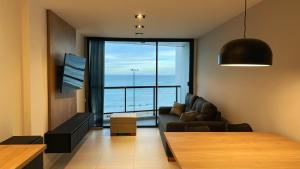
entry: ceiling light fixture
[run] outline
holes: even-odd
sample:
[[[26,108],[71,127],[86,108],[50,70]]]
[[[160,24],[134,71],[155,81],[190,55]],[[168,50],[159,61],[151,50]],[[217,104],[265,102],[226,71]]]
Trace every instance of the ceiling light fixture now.
[[[271,66],[272,64],[272,51],[268,44],[267,43],[263,41],[258,39],[246,38],[246,28],[247,11],[246,13],[247,7],[247,0],[245,0],[244,22],[244,38],[233,40],[229,42],[223,46],[218,57],[218,64],[222,66],[249,66],[247,67],[254,66]]]
[[[142,25],[136,25],[134,26],[138,29],[143,29],[145,27]]]
[[[137,14],[136,13],[135,18],[140,20],[145,19],[146,15],[142,14]]]

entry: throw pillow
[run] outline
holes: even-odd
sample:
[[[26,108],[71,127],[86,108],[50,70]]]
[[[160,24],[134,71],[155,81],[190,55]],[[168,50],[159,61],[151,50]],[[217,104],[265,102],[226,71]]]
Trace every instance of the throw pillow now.
[[[176,102],[174,102],[174,104],[170,112],[170,114],[174,114],[180,117],[183,112],[184,112],[185,108],[185,104],[181,104]]]
[[[192,111],[190,112],[186,112],[181,114],[180,119],[181,120],[185,122],[190,122],[195,120],[197,115],[198,115],[198,112]]]

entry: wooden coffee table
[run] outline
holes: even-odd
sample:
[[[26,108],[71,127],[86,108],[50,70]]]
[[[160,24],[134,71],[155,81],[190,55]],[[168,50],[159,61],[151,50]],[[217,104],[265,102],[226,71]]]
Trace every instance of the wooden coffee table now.
[[[136,134],[136,113],[114,113],[111,115],[110,122],[110,127],[111,135],[115,135],[126,134],[135,136]]]
[[[290,140],[282,136],[274,134],[268,133],[244,132],[246,133],[216,132],[166,132],[165,135],[169,146],[176,160],[182,169],[300,169],[300,143],[295,141]]]

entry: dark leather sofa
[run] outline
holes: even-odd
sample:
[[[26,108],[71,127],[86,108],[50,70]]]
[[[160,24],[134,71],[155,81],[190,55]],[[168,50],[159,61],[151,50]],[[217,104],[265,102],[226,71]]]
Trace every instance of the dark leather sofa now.
[[[159,128],[162,142],[166,153],[169,159],[174,158],[167,144],[165,139],[164,132],[185,132],[194,131],[192,132],[199,131],[222,132],[226,131],[226,120],[222,118],[221,113],[218,111],[216,106],[203,98],[187,93],[185,101],[185,105],[186,107],[185,112],[191,111],[195,111],[199,113],[194,121],[186,122],[181,121],[179,116],[170,113],[171,107],[159,107]]]

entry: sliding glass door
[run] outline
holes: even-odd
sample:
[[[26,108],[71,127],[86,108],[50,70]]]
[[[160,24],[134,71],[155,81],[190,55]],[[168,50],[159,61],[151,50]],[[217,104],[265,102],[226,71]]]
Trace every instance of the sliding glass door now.
[[[147,41],[114,39],[104,41],[104,75],[103,126],[109,126],[110,117],[112,113],[117,113],[136,112],[137,116],[137,126],[157,126],[157,109],[161,106],[172,106],[175,101],[180,102],[184,102],[184,96],[189,91],[190,73],[190,59],[192,55],[190,48],[191,41],[175,42],[163,42],[151,40]]]
[[[155,98],[154,100],[156,77],[156,46],[154,42],[139,42],[117,41],[105,41],[105,72],[104,117],[104,125],[108,126],[111,113],[136,112],[138,121],[137,122],[138,126],[156,126]]]

